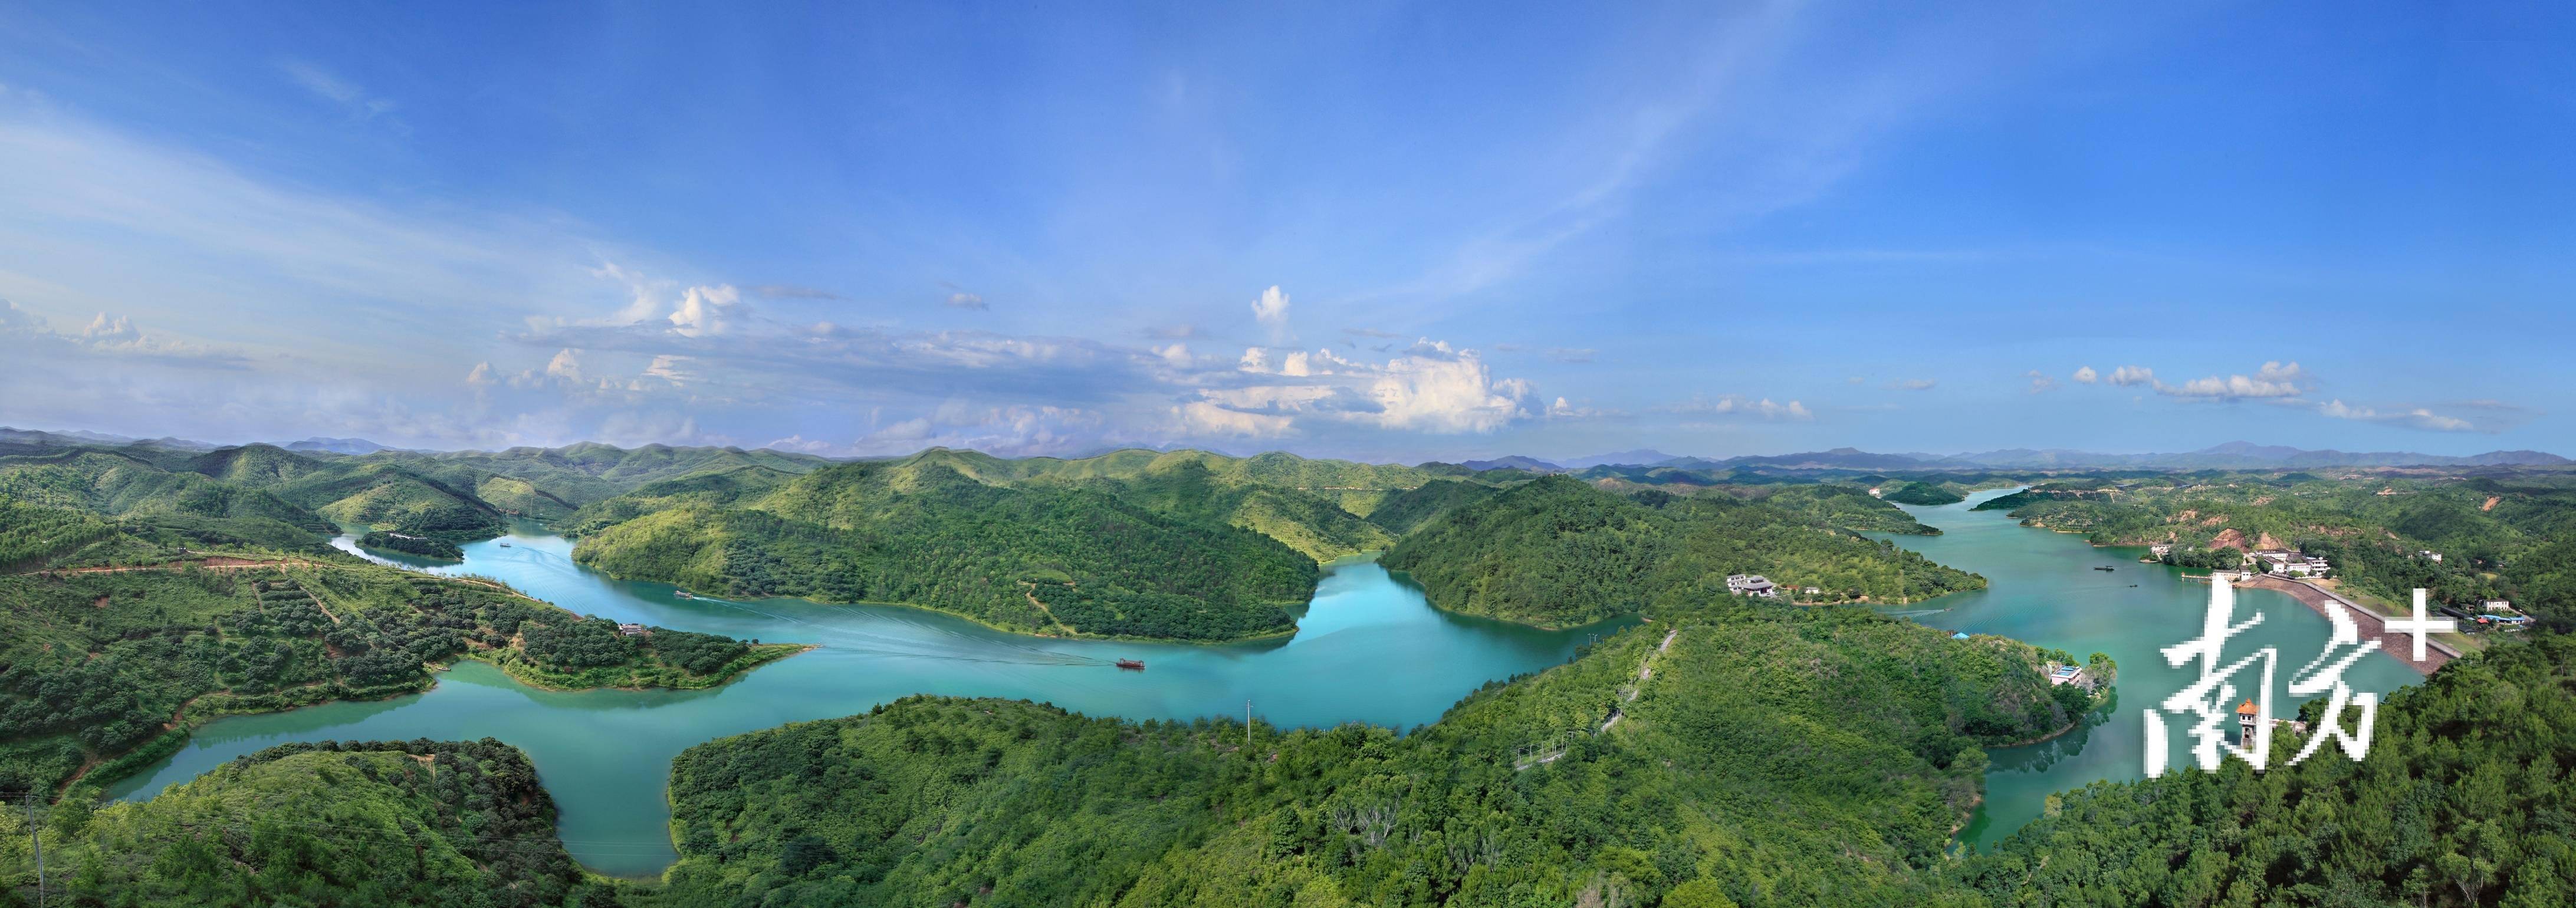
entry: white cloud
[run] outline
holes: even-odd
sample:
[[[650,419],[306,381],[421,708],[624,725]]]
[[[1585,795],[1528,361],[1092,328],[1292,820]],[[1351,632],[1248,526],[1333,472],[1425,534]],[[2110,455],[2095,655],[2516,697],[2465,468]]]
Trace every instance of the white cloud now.
[[[798,453],[816,454],[820,455],[829,454],[842,447],[826,441],[806,439],[800,433],[768,442],[760,447],[770,449]]]
[[[738,291],[730,285],[689,287],[668,317],[673,332],[688,337],[723,334],[735,329],[739,320],[747,314]]]
[[[2108,383],[2117,386],[2127,386],[2154,383],[2156,380],[2152,369],[2130,365],[2125,365],[2115,369],[2107,378]]]
[[[2305,373],[2296,362],[2286,363],[2267,362],[2252,376],[2239,374],[2222,377],[2214,376],[2191,380],[2179,385],[2168,385],[2161,382],[2152,382],[2157,392],[2171,396],[2227,400],[2271,398],[2295,398],[2304,393]]]
[[[470,370],[465,379],[466,385],[478,387],[487,387],[497,383],[497,378],[494,370],[489,362],[479,362]]]
[[[1922,391],[1934,388],[1938,384],[1936,379],[1919,378],[1915,379],[1891,380],[1886,385],[1889,389]]]
[[[1380,365],[1345,358],[1329,350],[1291,351],[1275,357],[1269,348],[1249,347],[1235,365],[1235,375],[1269,378],[1200,389],[1173,412],[1182,424],[1228,434],[1262,437],[1288,433],[1302,420],[1444,434],[1487,433],[1532,416],[1526,404],[1532,392],[1528,381],[1510,378],[1496,379],[1476,352],[1426,338]],[[1263,417],[1241,420],[1230,413]]]
[[[2073,374],[2073,380],[2078,383],[2090,385],[2096,383],[2099,374],[2088,365],[2080,367]]]
[[[1688,401],[1656,408],[1660,412],[1692,416],[1720,416],[1735,415],[1757,417],[1762,419],[1800,421],[1812,419],[1813,413],[1799,401],[1792,400],[1785,404],[1779,404],[1768,398],[1755,399],[1736,394],[1725,394],[1715,397],[1698,396]]]
[[[1623,417],[1629,415],[1624,411],[1615,409],[1591,407],[1588,401],[1582,405],[1571,404],[1566,397],[1559,396],[1545,409],[1545,415],[1551,419],[1578,419]]]
[[[952,293],[941,303],[945,307],[982,311],[989,311],[989,306],[983,297],[977,294],[960,290]]]
[[[583,377],[577,351],[566,347],[553,356],[542,371],[545,376],[571,382],[581,382]]]
[[[1285,336],[1290,300],[1278,285],[1274,285],[1263,292],[1251,305],[1251,310],[1257,322],[1265,328],[1274,339]]]
[[[2035,394],[2044,392],[2057,388],[2059,383],[2056,378],[2038,370],[2030,370],[2025,374],[2029,381],[2028,392]]]
[[[2486,431],[2469,420],[2435,413],[2427,408],[2414,408],[2382,412],[2373,408],[2348,406],[2338,399],[2320,406],[2318,413],[2333,418],[2390,424],[2431,431],[2462,432]]]

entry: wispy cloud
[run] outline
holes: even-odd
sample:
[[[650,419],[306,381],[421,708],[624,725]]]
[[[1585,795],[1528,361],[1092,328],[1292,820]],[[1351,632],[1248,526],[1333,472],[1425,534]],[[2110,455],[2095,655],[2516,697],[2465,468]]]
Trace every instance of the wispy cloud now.
[[[380,120],[391,128],[404,132],[409,132],[409,126],[393,115],[399,106],[392,99],[372,94],[359,84],[319,65],[306,60],[286,59],[277,62],[276,66],[290,81],[317,97],[333,104],[354,118],[364,120]]]

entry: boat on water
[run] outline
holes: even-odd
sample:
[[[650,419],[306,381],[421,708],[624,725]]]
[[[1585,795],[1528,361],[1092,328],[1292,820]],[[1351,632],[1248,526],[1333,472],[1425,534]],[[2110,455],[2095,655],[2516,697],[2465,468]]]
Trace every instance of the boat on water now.
[[[685,590],[674,590],[675,597],[681,599],[689,599],[694,598],[692,594]]]
[[[511,547],[510,543],[504,542],[499,542],[497,547]]]
[[[1141,670],[1145,668],[1145,664],[1142,660],[1121,658],[1116,661],[1116,666],[1121,669],[1134,670]]]
[[[2108,566],[2098,566],[2094,569],[2101,571],[2108,572],[2114,571],[2115,568]]]

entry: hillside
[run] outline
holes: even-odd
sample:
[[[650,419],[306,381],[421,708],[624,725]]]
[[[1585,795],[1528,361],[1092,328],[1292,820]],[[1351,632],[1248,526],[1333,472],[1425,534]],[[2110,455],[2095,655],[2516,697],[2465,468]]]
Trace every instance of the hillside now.
[[[2287,735],[2275,737],[2270,770],[2259,774],[2232,759],[2216,774],[2189,770],[2137,782],[2102,783],[2052,798],[2052,809],[1988,854],[1960,863],[1954,876],[1995,905],[2092,906],[2242,904],[2555,905],[2576,891],[2576,838],[2568,827],[2576,802],[2564,780],[2576,747],[2576,639],[2548,634],[2526,644],[2500,646],[2392,693],[2378,711],[2372,749],[2357,763],[2331,748],[2294,766],[2285,764],[2304,742]],[[2322,701],[2310,704],[2304,718],[2318,720]]]
[[[369,699],[419,691],[433,683],[427,666],[463,658],[491,661],[525,682],[551,687],[707,687],[802,647],[754,646],[712,635],[658,630],[649,637],[620,637],[613,625],[477,583],[408,573],[332,552],[299,555],[292,561],[262,566],[205,567],[198,553],[169,569],[0,575],[0,793],[52,789],[78,773],[130,752],[177,747],[193,718],[294,708],[337,699]],[[105,785],[128,761],[116,761],[83,777],[88,784]],[[101,544],[135,552],[149,543],[126,538]]]
[[[556,839],[553,803],[522,752],[488,738],[475,742],[355,742],[280,746],[243,758],[145,802],[116,804],[91,812],[69,808],[54,810],[43,837],[53,904],[178,906],[468,904],[538,908],[542,906],[609,904],[604,884],[589,881]],[[0,836],[24,844],[23,811],[0,815]]]
[[[1931,563],[1910,552],[1801,519],[1795,512],[1758,503],[1644,493],[1642,499],[1608,492],[1570,478],[1549,476],[1449,511],[1406,536],[1383,560],[1390,569],[1406,571],[1424,586],[1429,600],[1440,608],[1546,626],[1572,626],[1652,607],[1667,607],[1727,596],[1727,574],[1762,573],[1792,592],[1814,585],[1825,600],[1908,601],[1983,585],[1983,578]]]
[[[1883,500],[1893,503],[1926,506],[1935,506],[1957,503],[1965,500],[1965,496],[1958,491],[1939,483],[1924,481],[1911,481],[1883,490]]]
[[[925,455],[896,462],[839,464],[756,491],[749,476],[727,474],[692,487],[656,486],[662,510],[638,503],[639,516],[591,530],[575,549],[576,560],[618,576],[663,580],[732,596],[795,595],[840,602],[894,602],[947,610],[1005,630],[1030,633],[1223,640],[1283,633],[1293,627],[1282,606],[1305,601],[1319,573],[1314,560],[1275,540],[1219,522],[1162,515],[1089,483],[994,485],[961,472],[954,457]],[[623,505],[608,504],[599,513],[618,513]]]
[[[670,789],[681,861],[645,903],[672,907],[759,904],[930,906],[954,903],[1075,905],[1910,904],[1937,892],[1947,833],[1975,801],[1985,760],[1978,747],[2062,726],[2030,647],[1988,637],[1966,644],[1929,629],[1855,609],[1781,610],[1722,604],[1614,635],[1568,665],[1478,692],[1411,736],[1363,726],[1282,732],[1230,722],[1138,723],[1092,718],[1026,702],[913,697],[846,719],[797,724],[699,745],[675,759]]]
[[[554,448],[517,447],[497,452],[379,452],[360,461],[393,464],[458,488],[482,489],[496,476],[516,483],[492,489],[499,497],[486,497],[494,504],[538,519],[554,519],[579,507],[619,495],[651,482],[755,466],[788,473],[802,473],[833,462],[822,458],[763,449],[746,450],[728,447],[681,447],[653,444],[627,450],[593,442]]]

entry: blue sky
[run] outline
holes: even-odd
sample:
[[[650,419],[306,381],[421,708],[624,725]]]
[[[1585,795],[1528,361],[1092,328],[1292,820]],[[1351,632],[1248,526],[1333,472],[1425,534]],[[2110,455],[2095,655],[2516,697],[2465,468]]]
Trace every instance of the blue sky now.
[[[1250,11],[1211,5],[626,6],[122,4],[0,6],[0,423],[232,441],[330,435],[442,448],[604,441],[739,444],[854,455],[958,444],[1018,455],[1170,443],[1402,460],[1649,448],[1715,456],[1835,447],[1940,452],[2016,447],[2182,451],[2232,439],[2360,450],[2576,449],[2569,343],[2576,191],[2576,70],[2569,13],[2544,7],[2296,4],[1634,5],[1311,5]]]

